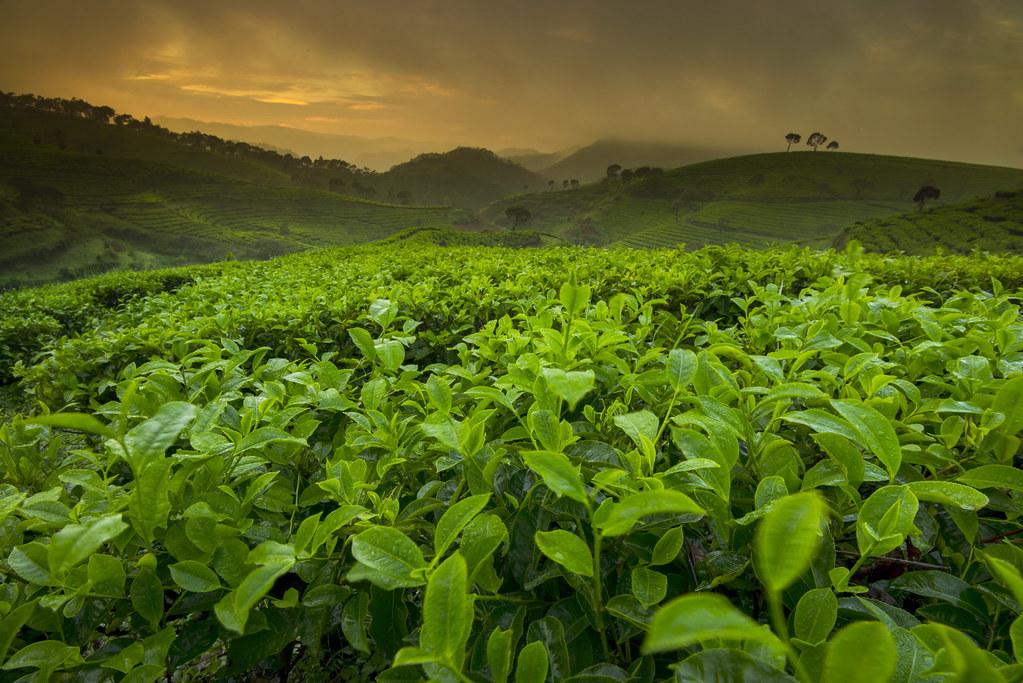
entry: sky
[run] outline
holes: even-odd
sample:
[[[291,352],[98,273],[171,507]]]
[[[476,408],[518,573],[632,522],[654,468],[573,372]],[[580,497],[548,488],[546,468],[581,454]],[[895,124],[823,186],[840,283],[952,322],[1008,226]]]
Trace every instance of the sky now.
[[[759,152],[785,149],[785,134],[821,132],[847,151],[920,156],[1023,167],[1023,0],[440,0],[0,0],[0,91],[78,98],[137,116],[182,117],[244,125],[280,125],[326,133],[552,151],[607,137],[678,142]]]

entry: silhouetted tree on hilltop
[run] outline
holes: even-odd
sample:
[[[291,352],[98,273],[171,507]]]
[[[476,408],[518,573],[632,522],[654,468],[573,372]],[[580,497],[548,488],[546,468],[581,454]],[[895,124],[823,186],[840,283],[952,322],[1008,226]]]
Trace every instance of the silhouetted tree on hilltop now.
[[[819,145],[823,144],[827,141],[827,137],[822,134],[818,132],[815,132],[807,138],[806,144],[811,147],[816,151]]]
[[[790,151],[791,145],[794,144],[798,144],[801,140],[801,135],[794,133],[790,133],[785,136],[785,138],[788,144],[786,151]]]
[[[838,142],[833,140],[827,145],[826,149],[829,151],[835,151],[839,149],[839,144]]]

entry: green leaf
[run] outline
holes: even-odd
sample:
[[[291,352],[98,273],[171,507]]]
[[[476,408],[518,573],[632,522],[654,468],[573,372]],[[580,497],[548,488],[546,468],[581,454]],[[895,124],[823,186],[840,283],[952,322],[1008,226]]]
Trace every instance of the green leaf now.
[[[669,384],[674,392],[681,393],[693,380],[697,370],[697,355],[691,350],[674,349],[668,353],[665,369]]]
[[[804,411],[789,412],[781,417],[784,421],[803,425],[812,428],[816,433],[827,434],[833,434],[845,437],[851,441],[859,442],[860,438],[855,429],[845,420],[835,416],[823,410],[814,408]]]
[[[289,570],[294,565],[294,559],[272,562],[264,566],[258,567],[249,572],[239,586],[225,595],[215,606],[215,612],[222,626],[238,633],[243,633],[252,608],[261,600],[272,587],[278,578]]]
[[[559,299],[570,316],[576,317],[583,313],[589,301],[590,295],[590,286],[574,284],[574,282],[567,282],[561,286],[559,293]]]
[[[884,555],[902,544],[905,537],[913,531],[914,527],[913,523],[919,504],[909,487],[904,485],[882,487],[874,491],[861,507],[856,524],[858,549],[861,554],[873,556]]]
[[[530,623],[526,635],[526,642],[542,642],[547,653],[550,667],[550,678],[555,681],[564,681],[570,676],[571,668],[564,627],[559,620],[551,616],[545,616]]]
[[[202,593],[216,590],[221,587],[218,577],[208,566],[196,561],[184,561],[169,566],[171,577],[179,587],[192,592]]]
[[[153,545],[155,529],[166,526],[171,507],[168,497],[169,493],[169,473],[174,459],[167,458],[150,464],[136,481],[135,487],[129,499],[129,514],[133,527],[149,548]]]
[[[777,593],[784,590],[808,569],[822,539],[820,530],[824,509],[821,500],[817,494],[811,491],[788,496],[772,503],[770,510],[759,524],[755,537],[756,559],[755,567],[768,592]]]
[[[805,642],[814,645],[824,642],[835,626],[837,619],[838,600],[834,592],[828,588],[819,588],[807,591],[801,596],[794,613],[794,624],[796,637]]]
[[[574,410],[579,401],[594,388],[595,378],[593,371],[573,371],[567,372],[560,369],[544,368],[541,373],[554,394],[567,402],[570,410]]]
[[[1023,377],[1018,377],[1005,382],[996,393],[991,405],[991,410],[1002,414],[1006,417],[999,427],[999,431],[1007,436],[1016,436],[1023,428]]]
[[[593,557],[589,548],[585,542],[573,533],[563,530],[555,530],[547,532],[537,532],[534,536],[537,547],[548,557],[572,573],[587,577],[593,577]]]
[[[405,358],[405,349],[402,343],[393,339],[378,340],[375,345],[378,357],[383,367],[395,373],[401,366]]]
[[[1023,471],[1016,468],[1004,465],[992,464],[977,467],[969,470],[958,477],[956,481],[978,488],[1006,488],[1023,493]]]
[[[506,683],[511,669],[511,659],[512,629],[502,630],[496,627],[487,641],[487,664],[491,672],[491,680],[495,683]]]
[[[691,646],[706,638],[769,640],[770,633],[737,608],[725,596],[715,593],[691,593],[672,600],[656,612],[642,647],[644,655]]]
[[[8,659],[2,668],[8,670],[23,668],[32,668],[50,671],[62,666],[70,660],[80,662],[81,658],[78,648],[53,640],[44,640],[39,642],[34,642],[22,648]]]
[[[37,424],[64,429],[80,431],[99,435],[109,438],[118,438],[116,433],[93,416],[88,414],[74,413],[57,413],[25,419],[26,424]]]
[[[599,526],[605,536],[614,536],[628,533],[641,518],[653,514],[687,514],[704,515],[704,510],[697,503],[681,492],[672,490],[646,491],[629,495],[620,502],[612,504],[611,511]]]
[[[558,451],[562,448],[561,423],[557,416],[550,410],[532,410],[529,414],[527,419],[530,431],[545,449],[549,451]]]
[[[684,530],[682,526],[677,526],[670,529],[661,536],[657,542],[652,552],[651,560],[651,564],[656,566],[671,563],[677,558],[682,548],[684,541]]]
[[[721,648],[702,651],[690,656],[674,667],[675,671],[673,683],[706,683],[712,681],[716,683],[797,683],[797,680],[780,669],[742,650]]]
[[[199,412],[195,405],[176,401],[163,404],[153,416],[130,431],[125,438],[125,444],[127,448],[127,460],[137,480],[145,468],[150,462],[163,456],[168,448],[176,442],[180,434],[192,421]]]
[[[656,415],[648,410],[614,416],[614,423],[620,428],[632,439],[636,446],[642,448],[642,437],[646,437],[651,442],[656,439],[660,426],[660,422]]]
[[[587,505],[588,499],[586,490],[578,468],[571,464],[567,456],[561,453],[546,451],[531,451],[523,454],[523,459],[527,466],[542,478],[546,486],[558,496],[564,496]]]
[[[389,589],[422,585],[425,581],[413,572],[426,567],[426,563],[418,546],[402,532],[391,527],[373,526],[352,538],[352,553],[359,562],[376,571],[376,580],[370,579],[382,588]]]
[[[278,428],[274,427],[261,427],[246,435],[238,444],[236,448],[236,453],[240,454],[252,450],[264,450],[270,443],[288,443],[306,446],[306,440],[297,438]]]
[[[105,554],[92,554],[88,561],[87,575],[95,593],[119,596],[123,595],[126,579],[126,574],[121,559]]]
[[[67,571],[93,554],[106,542],[113,538],[129,526],[122,521],[120,513],[97,518],[86,524],[69,524],[52,536],[48,549],[48,562],[50,574],[55,577],[62,577]]]
[[[441,517],[437,524],[434,536],[435,557],[441,558],[466,525],[485,508],[490,498],[490,494],[481,494],[468,497],[456,503],[447,509]]]
[[[1010,627],[1010,638],[1013,646],[1014,656],[1017,662],[1023,662],[1023,614],[1014,620]]]
[[[859,442],[865,445],[885,467],[893,481],[901,465],[902,457],[901,446],[892,424],[885,416],[865,404],[833,399],[830,405],[851,424],[859,437]]]
[[[543,643],[539,641],[533,641],[525,646],[519,653],[515,673],[515,683],[545,683],[549,667],[549,661],[547,652]]]
[[[358,327],[352,327],[348,329],[349,335],[353,342],[362,353],[364,357],[372,361],[376,359],[376,351],[374,346],[373,339],[369,332],[362,328]]]
[[[823,678],[824,683],[876,683],[880,681],[889,681],[896,668],[896,649],[891,633],[883,624],[875,621],[858,621],[843,627],[829,644],[824,663]]]
[[[446,415],[450,413],[452,404],[452,392],[446,381],[436,374],[432,374],[426,384],[427,395],[431,404],[441,412]]]
[[[438,655],[441,660],[451,664],[460,671],[466,645],[473,622],[473,601],[468,593],[466,564],[462,555],[456,552],[438,566],[431,576],[426,589],[424,600],[422,629],[420,635],[420,647],[427,652]]]
[[[631,573],[631,587],[632,593],[643,606],[648,609],[662,601],[667,593],[667,575],[644,566],[640,566],[633,569]]]
[[[988,497],[971,487],[952,482],[942,481],[915,481],[907,484],[910,490],[919,500],[944,504],[970,511],[978,511],[990,502]]]
[[[0,664],[5,662],[7,653],[13,641],[22,627],[32,615],[37,603],[37,599],[22,605],[14,609],[0,620]]]
[[[157,624],[162,619],[164,611],[163,588],[161,581],[154,572],[145,568],[140,568],[138,573],[132,582],[129,593],[131,603],[136,612],[152,624]]]
[[[7,558],[7,563],[14,572],[21,578],[30,583],[38,585],[52,585],[53,580],[48,570],[48,547],[37,541],[17,546],[12,550]]]

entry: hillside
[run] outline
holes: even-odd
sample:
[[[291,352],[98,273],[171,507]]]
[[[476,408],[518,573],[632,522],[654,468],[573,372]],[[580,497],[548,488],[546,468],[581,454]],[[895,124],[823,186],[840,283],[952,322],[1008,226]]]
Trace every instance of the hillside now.
[[[851,240],[857,240],[869,251],[886,252],[899,251],[917,256],[932,253],[938,250],[951,253],[970,253],[977,250],[995,252],[1001,251],[1023,255],[1023,191],[998,191],[991,198],[942,206],[876,219],[858,222],[847,228],[835,239],[836,246],[843,246]]]
[[[675,168],[703,161],[734,155],[736,150],[702,147],[677,143],[643,142],[609,139],[602,139],[574,151],[537,171],[542,175],[560,185],[563,179],[576,179],[584,183],[597,181],[605,177],[607,168],[613,164],[626,168],[648,167]]]
[[[148,268],[220,260],[233,255],[242,258],[262,257],[314,247],[372,241],[415,226],[449,226],[451,211],[444,207],[399,206],[372,202],[322,190],[240,179],[239,172],[223,175],[152,161],[83,152],[34,143],[17,134],[1,133],[0,140],[0,237],[5,245],[0,256],[0,286],[35,284],[121,268]],[[214,161],[229,166],[224,159],[180,145],[168,147],[195,167]],[[266,167],[255,166],[255,173],[267,173],[266,180],[275,180]],[[244,159],[224,171],[250,168]],[[130,131],[113,131],[131,138]]]
[[[916,207],[911,199],[920,186],[931,185],[941,189],[941,203],[972,200],[1003,189],[1023,186],[1023,170],[931,160],[835,152],[785,152],[718,159],[663,172],[653,171],[644,176],[602,182],[573,189],[511,197],[489,206],[481,215],[492,224],[508,226],[504,211],[519,204],[530,211],[532,218],[524,227],[563,236],[577,243],[639,247],[740,243],[752,245],[792,242],[813,246],[827,246],[843,228],[859,221],[904,213]]]
[[[539,191],[547,184],[540,176],[485,149],[460,147],[443,154],[435,153],[422,154],[411,160],[394,167],[383,176],[391,187],[397,187],[410,194],[409,200],[417,203],[450,205],[470,209],[480,208],[497,198],[524,191]]]

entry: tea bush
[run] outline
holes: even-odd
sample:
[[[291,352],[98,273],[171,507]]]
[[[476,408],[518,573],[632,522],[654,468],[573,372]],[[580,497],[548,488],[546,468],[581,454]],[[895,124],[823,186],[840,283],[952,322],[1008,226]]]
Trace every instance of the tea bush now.
[[[68,327],[50,326],[4,357],[21,403],[0,429],[0,680],[237,679],[256,671],[281,678],[401,681],[1014,681],[1023,678],[1023,551],[1018,545],[1023,484],[1018,458],[1023,420],[1023,327],[1018,306],[1020,259],[879,257],[848,251],[705,249],[697,252],[460,248],[400,244],[316,252],[192,273],[180,286],[124,300]],[[43,316],[55,290],[0,299]]]

